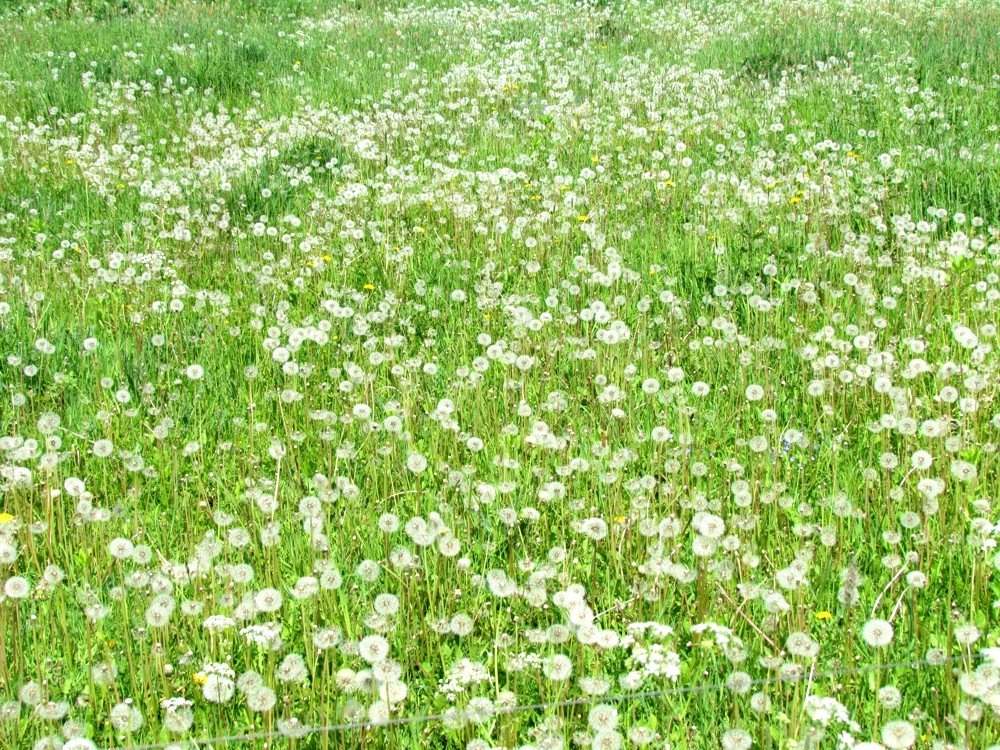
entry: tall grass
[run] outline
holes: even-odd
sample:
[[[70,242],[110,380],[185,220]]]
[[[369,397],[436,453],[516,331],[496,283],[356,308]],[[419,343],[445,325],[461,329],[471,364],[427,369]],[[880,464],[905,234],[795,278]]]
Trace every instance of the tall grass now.
[[[1000,742],[996,607],[998,435],[996,324],[1000,285],[1000,15],[986,3],[917,1],[477,2],[7,1],[0,6],[0,747],[73,749],[166,743],[200,748],[199,739],[249,733],[245,747],[610,748],[985,748]],[[308,727],[361,723],[367,728],[309,733]],[[388,720],[443,714],[447,718],[379,726]]]

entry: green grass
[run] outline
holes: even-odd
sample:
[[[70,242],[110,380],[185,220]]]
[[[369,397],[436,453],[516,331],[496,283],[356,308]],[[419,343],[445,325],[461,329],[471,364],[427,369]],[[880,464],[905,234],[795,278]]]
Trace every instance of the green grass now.
[[[832,0],[513,2],[0,1],[0,747],[141,747],[200,747],[205,738],[251,733],[245,747],[606,748],[987,748],[1000,743],[996,675],[997,617],[998,360],[995,348],[1000,279],[1000,15],[989,3]],[[290,719],[312,726],[369,724],[296,737]],[[894,635],[884,647],[865,628],[890,620]],[[274,612],[251,604],[272,588],[284,597]],[[646,659],[655,642],[674,669],[657,671]],[[251,640],[265,625],[279,641],[272,650]],[[881,667],[927,657],[923,667]],[[642,623],[673,628],[655,638]]]

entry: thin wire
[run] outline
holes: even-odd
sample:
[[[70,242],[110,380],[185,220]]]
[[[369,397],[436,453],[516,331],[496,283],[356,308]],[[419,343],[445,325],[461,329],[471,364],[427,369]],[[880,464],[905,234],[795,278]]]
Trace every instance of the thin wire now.
[[[301,738],[309,735],[383,728],[439,721],[456,718],[453,714],[440,713],[361,722],[336,724],[304,728],[285,733],[279,730],[139,745],[116,746],[108,750],[164,750],[171,747],[192,747],[271,739],[279,736]],[[492,712],[492,716],[555,708],[572,707],[597,703],[617,703],[636,700],[711,692],[729,687],[727,682],[716,682],[665,689],[587,697],[495,708]],[[778,683],[815,682],[826,678],[900,669],[915,669],[927,666],[941,666],[967,660],[974,661],[983,657],[981,653],[932,660],[924,659],[838,668],[819,673],[812,673],[791,677],[771,677],[751,679],[747,688]]]

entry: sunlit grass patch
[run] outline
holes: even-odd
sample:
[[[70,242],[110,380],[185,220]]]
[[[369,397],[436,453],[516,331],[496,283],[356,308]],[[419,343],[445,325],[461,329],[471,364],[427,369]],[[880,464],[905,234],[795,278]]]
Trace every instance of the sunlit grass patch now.
[[[999,740],[996,624],[998,397],[1000,16],[988,5],[960,1],[460,1],[10,0],[0,4],[0,746],[36,750],[198,745],[248,733],[247,746],[548,750],[561,747],[945,749],[994,747]]]

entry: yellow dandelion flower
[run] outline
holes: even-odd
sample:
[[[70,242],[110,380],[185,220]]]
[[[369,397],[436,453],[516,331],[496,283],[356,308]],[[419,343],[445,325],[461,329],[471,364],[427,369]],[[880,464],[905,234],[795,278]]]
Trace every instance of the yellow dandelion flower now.
[[[371,291],[375,289],[374,285],[370,283],[366,283],[363,287],[364,290]]]
[[[833,615],[831,612],[823,610],[825,611],[820,611],[815,614],[816,619],[821,620],[827,620],[832,619]]]
[[[6,524],[14,520],[15,517],[11,514],[4,512],[0,512],[0,525]]]

